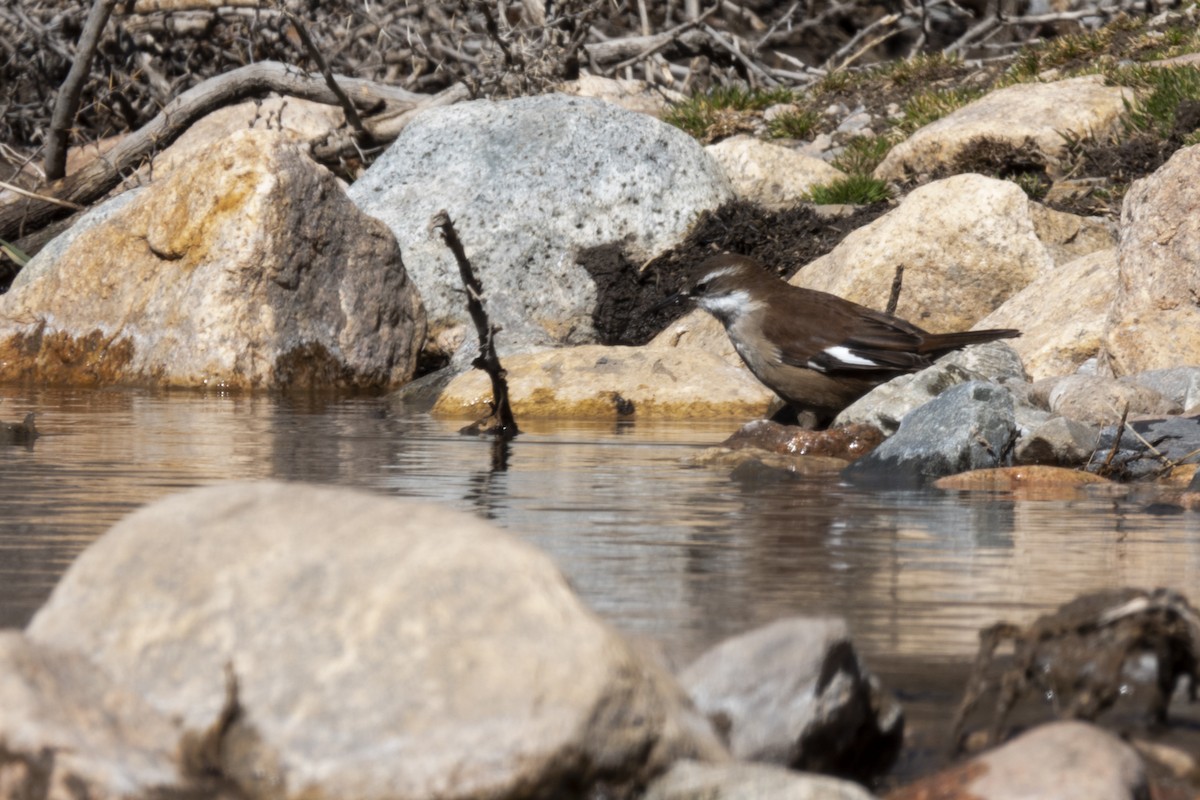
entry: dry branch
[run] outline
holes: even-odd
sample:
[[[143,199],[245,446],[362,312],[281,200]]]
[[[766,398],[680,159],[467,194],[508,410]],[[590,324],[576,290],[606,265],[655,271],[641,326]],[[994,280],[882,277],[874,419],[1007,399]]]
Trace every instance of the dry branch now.
[[[0,238],[11,240],[17,239],[68,213],[62,202],[87,206],[118,185],[124,175],[138,168],[151,156],[174,141],[198,119],[221,107],[270,92],[295,96],[322,103],[336,104],[338,99],[322,79],[276,62],[264,62],[237,69],[206,81],[179,96],[146,126],[129,135],[107,153],[72,175],[50,184],[39,192],[46,198],[19,197],[0,206]],[[387,111],[376,128],[370,119],[363,121],[367,129],[378,141],[387,141],[398,133],[398,117],[423,105],[437,103],[438,99],[360,79],[337,77],[338,82],[356,107],[371,111]],[[459,87],[450,93],[459,99],[465,94]]]

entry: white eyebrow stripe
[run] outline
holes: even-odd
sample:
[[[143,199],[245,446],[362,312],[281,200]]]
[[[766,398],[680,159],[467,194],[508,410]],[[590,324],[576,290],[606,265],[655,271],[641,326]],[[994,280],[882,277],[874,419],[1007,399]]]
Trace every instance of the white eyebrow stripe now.
[[[863,357],[855,354],[848,348],[841,345],[825,348],[822,352],[831,359],[846,365],[861,366],[880,366],[878,362]],[[822,370],[826,367],[817,364],[810,360],[808,364],[810,368]]]

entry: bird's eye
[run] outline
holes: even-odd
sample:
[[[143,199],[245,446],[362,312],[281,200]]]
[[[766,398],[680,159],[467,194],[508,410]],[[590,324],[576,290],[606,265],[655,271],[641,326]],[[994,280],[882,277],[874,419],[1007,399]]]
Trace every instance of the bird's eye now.
[[[692,294],[704,294],[707,290],[709,285],[707,281],[704,281],[697,284],[693,287]]]

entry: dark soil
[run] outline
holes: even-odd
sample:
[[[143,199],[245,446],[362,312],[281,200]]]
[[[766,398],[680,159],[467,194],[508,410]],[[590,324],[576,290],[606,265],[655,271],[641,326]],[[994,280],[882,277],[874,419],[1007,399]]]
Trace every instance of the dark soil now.
[[[657,305],[681,287],[686,271],[710,256],[727,251],[750,256],[782,277],[790,277],[804,265],[833,249],[846,235],[889,210],[888,202],[862,207],[842,216],[831,216],[805,205],[782,211],[769,211],[752,204],[739,201],[730,203],[699,221],[685,242],[645,265],[633,262],[616,247],[593,248],[580,256],[579,263],[586,268],[597,285],[598,299],[593,321],[601,343],[612,345],[637,345],[646,343],[687,310],[682,304],[654,310]]]

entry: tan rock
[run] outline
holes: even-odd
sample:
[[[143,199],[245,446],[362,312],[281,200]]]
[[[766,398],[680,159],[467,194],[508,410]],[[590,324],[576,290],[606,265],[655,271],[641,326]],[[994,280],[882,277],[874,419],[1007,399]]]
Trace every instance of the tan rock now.
[[[873,795],[856,783],[818,774],[798,772],[771,765],[758,763],[709,764],[687,760],[673,764],[671,769],[648,787],[643,800],[872,800]]]
[[[1023,336],[1007,341],[1020,355],[1027,371],[1034,380],[1073,373],[1081,364],[1097,355],[1101,347],[1110,307],[1116,293],[1117,271],[1116,249],[1093,252],[1043,274],[977,323],[979,328],[1018,328]]]
[[[1149,387],[1095,375],[1077,374],[1064,377],[1054,382],[1048,394],[1048,405],[1051,412],[1086,423],[1101,426],[1118,423],[1127,406],[1130,415],[1168,415],[1182,413],[1182,406]]]
[[[1046,246],[1037,237],[1026,195],[1013,183],[966,173],[923,186],[911,192],[895,210],[848,235],[836,249],[800,270],[791,283],[830,292],[878,310],[886,307],[897,265],[905,268],[897,315],[933,332],[968,329],[1018,291],[1054,267]]]
[[[519,423],[522,417],[616,418],[626,416],[691,418],[762,417],[775,405],[775,395],[745,370],[736,369],[711,353],[692,348],[668,349],[589,345],[510,356],[503,359],[513,411]],[[482,417],[489,413],[490,381],[483,372],[476,370],[459,375],[444,389],[433,409],[434,415]]]
[[[814,186],[845,177],[844,173],[818,158],[801,154],[788,147],[767,142],[752,136],[741,135],[729,138],[717,144],[708,146],[706,150],[723,168],[738,198],[775,209],[791,207],[802,201],[805,194]]]
[[[343,111],[338,107],[297,98],[272,95],[258,101],[254,100],[223,107],[197,121],[169,147],[155,157],[149,166],[138,173],[143,179],[162,180],[179,168],[205,157],[206,152],[238,131],[252,129],[276,132],[282,140],[308,144],[327,138],[345,124]]]
[[[1150,795],[1144,763],[1133,748],[1099,727],[1079,722],[1057,722],[1036,727],[1002,746],[887,794],[888,800],[924,800],[935,797],[945,800],[1015,800],[1019,798],[1054,798],[1058,800],[1132,800]]]
[[[160,710],[195,732],[209,728],[224,707],[226,666],[237,676],[240,713],[217,731],[209,749],[211,767],[239,797],[475,800],[527,796],[532,786],[549,798],[644,782],[680,757],[719,762],[727,756],[709,727],[689,706],[680,688],[654,660],[639,653],[580,601],[548,556],[484,520],[428,503],[407,503],[368,493],[323,486],[261,482],[218,485],[176,495],[139,510],[110,529],[77,559],[28,627],[27,636],[43,645],[77,648]]]
[[[641,80],[629,79],[616,79],[593,75],[584,75],[576,80],[568,81],[558,85],[555,90],[565,94],[599,99],[632,111],[660,118],[670,103],[682,102],[688,98],[684,95],[662,86],[652,86]]]
[[[718,356],[727,363],[748,372],[732,344],[721,323],[710,314],[700,309],[696,309],[681,317],[662,331],[647,346],[651,348],[658,349],[686,348],[703,350]]]
[[[1118,251],[1118,285],[1102,346],[1109,366],[1118,376],[1150,369],[1200,363],[1200,229],[1200,180],[1200,145],[1182,149],[1150,177],[1134,182],[1125,198],[1121,218],[1121,241]]]
[[[1031,465],[1025,466],[975,470],[940,478],[932,484],[937,489],[959,491],[978,491],[1009,494],[1022,499],[1044,500],[1070,498],[1076,496],[1081,489],[1096,484],[1106,484],[1111,481],[1087,472],[1050,466]]]
[[[831,457],[852,461],[871,451],[886,438],[883,432],[874,426],[859,423],[839,426],[819,431],[786,425],[765,419],[748,422],[723,442],[722,446],[736,450],[751,449],[790,455],[813,455]]]
[[[826,475],[839,472],[852,462],[836,456],[779,454],[757,449],[730,449],[726,447],[713,447],[705,449],[686,459],[686,463],[697,466],[709,466],[733,469],[746,464],[757,464],[766,469],[783,471],[797,476],[812,475]]]
[[[113,199],[50,244],[19,274],[11,290],[0,299],[0,379],[77,384],[146,384],[201,387],[384,386],[401,384],[412,376],[426,325],[420,299],[406,274],[395,239],[385,225],[357,210],[328,172],[275,132],[248,130],[237,133],[159,182]]]
[[[1117,243],[1116,225],[1102,217],[1086,217],[1058,211],[1032,201],[1028,206],[1037,237],[1047,248],[1055,264],[1061,266],[1083,256],[1097,252],[1115,249]]]
[[[154,790],[181,782],[174,749],[182,730],[131,691],[117,683],[80,653],[35,644],[16,631],[0,631],[0,754],[0,798],[36,797],[57,800],[85,797],[95,800],[156,796]]]
[[[1065,152],[1067,136],[1101,136],[1116,129],[1126,99],[1133,100],[1131,91],[1121,87],[1105,86],[1103,76],[1091,75],[1049,83],[1019,84],[995,91],[922,128],[892,149],[874,173],[883,180],[898,180],[908,175],[930,173],[941,167],[953,167],[956,159],[972,143],[982,140],[1017,149],[1030,143],[1053,162]]]

